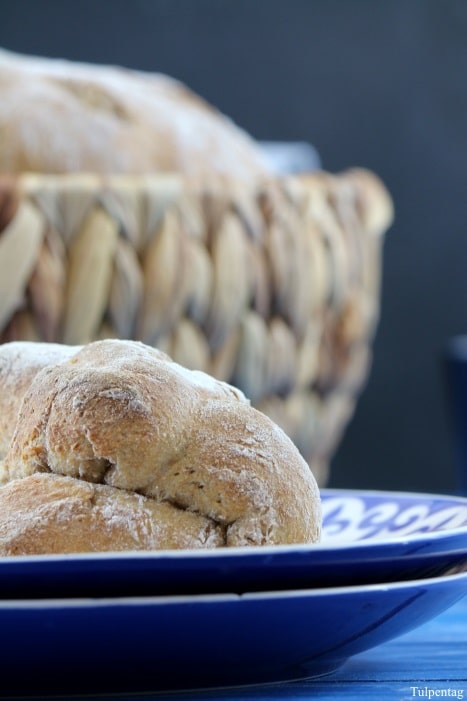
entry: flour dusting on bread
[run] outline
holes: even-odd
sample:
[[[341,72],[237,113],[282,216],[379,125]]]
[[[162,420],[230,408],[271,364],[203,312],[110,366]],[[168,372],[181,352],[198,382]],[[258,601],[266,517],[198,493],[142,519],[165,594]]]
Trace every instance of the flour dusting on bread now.
[[[14,380],[19,390],[9,409],[15,414],[2,424],[4,486],[0,488],[0,553],[71,551],[235,546],[314,542],[320,538],[321,518],[319,492],[313,475],[294,444],[275,423],[252,407],[241,391],[204,373],[183,368],[162,352],[138,342],[111,339],[72,348],[66,346],[47,349],[36,343],[6,344],[0,348],[0,374],[7,364],[12,377],[27,374],[24,383]],[[63,530],[64,518],[70,526]]]

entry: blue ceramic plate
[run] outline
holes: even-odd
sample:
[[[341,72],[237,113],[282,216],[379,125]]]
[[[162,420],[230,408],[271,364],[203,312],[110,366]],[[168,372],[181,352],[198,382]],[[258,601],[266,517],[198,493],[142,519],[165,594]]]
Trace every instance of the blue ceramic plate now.
[[[52,694],[132,693],[287,681],[328,674],[343,665],[348,658],[396,637],[424,623],[455,603],[467,593],[467,573],[402,583],[280,592],[259,592],[242,595],[220,594],[172,597],[0,601],[0,627],[5,644],[2,648],[0,695],[10,699],[15,696],[33,694],[51,698]]]
[[[10,557],[0,559],[0,598],[164,595],[227,592],[244,592],[346,585],[394,581],[439,575],[453,566],[467,562],[467,499],[455,497],[409,493],[321,490],[324,516],[322,544],[315,546],[277,546],[189,551],[169,551],[50,556]]]

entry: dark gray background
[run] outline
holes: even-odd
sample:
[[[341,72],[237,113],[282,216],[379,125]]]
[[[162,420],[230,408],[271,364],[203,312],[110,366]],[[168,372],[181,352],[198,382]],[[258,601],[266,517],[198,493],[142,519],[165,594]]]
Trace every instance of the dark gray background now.
[[[17,51],[162,71],[182,80],[260,140],[307,140],[315,145],[327,170],[334,172],[353,166],[369,167],[381,176],[394,198],[397,218],[385,241],[382,316],[376,339],[372,373],[333,465],[331,486],[446,492],[456,490],[454,461],[442,368],[443,351],[448,337],[466,331],[467,295],[467,80],[467,2],[461,0],[17,0],[0,1],[0,46]]]

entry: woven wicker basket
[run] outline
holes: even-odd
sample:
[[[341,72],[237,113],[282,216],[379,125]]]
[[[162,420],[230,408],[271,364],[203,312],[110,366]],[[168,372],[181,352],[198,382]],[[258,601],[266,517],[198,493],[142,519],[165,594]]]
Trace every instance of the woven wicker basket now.
[[[204,370],[241,388],[254,405],[272,418],[291,436],[323,486],[327,482],[328,466],[368,374],[372,342],[379,311],[381,252],[383,236],[392,219],[391,201],[384,187],[370,172],[355,170],[336,175],[322,173],[278,178],[248,190],[239,183],[224,180],[194,184],[176,176],[153,176],[104,178],[90,175],[43,176],[30,174],[0,181],[0,341],[30,340],[79,344],[105,337],[133,338],[158,347],[186,366]]]

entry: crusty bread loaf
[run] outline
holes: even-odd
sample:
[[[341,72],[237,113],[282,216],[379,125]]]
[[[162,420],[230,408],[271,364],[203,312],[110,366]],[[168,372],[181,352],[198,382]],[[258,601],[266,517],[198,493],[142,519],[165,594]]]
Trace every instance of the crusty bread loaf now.
[[[174,171],[198,178],[214,174],[241,178],[245,183],[264,176],[270,171],[253,139],[230,120],[179,82],[165,75],[113,67],[20,55],[0,50],[0,172],[17,173],[28,171],[45,173],[88,172],[103,174],[137,174]]]
[[[319,492],[313,475],[291,440],[266,416],[252,407],[240,391],[201,372],[187,370],[161,352],[136,341],[104,340],[77,347],[21,342],[0,345],[0,413],[5,416],[0,426],[4,486],[0,487],[0,555],[16,554],[256,545],[318,541],[320,536],[321,518]]]
[[[0,553],[4,555],[59,554],[78,552],[194,548],[210,548],[224,545],[223,529],[211,519],[202,515],[182,509],[175,509],[172,505],[123,490],[54,474],[37,473],[23,480],[16,480],[0,489],[1,514],[0,521]]]
[[[1,462],[5,455],[16,426],[22,400],[24,395],[36,374],[47,365],[61,362],[69,355],[76,353],[77,347],[49,343],[35,344],[33,349],[28,343],[8,343],[0,346],[0,485],[2,481]]]

